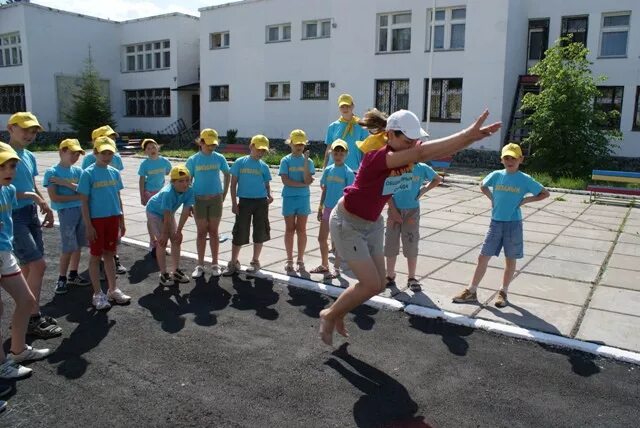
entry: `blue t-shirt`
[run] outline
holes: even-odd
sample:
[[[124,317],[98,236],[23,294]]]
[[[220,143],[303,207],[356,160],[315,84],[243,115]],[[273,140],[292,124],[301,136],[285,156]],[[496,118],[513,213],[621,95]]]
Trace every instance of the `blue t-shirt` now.
[[[11,181],[17,193],[26,192],[34,192],[34,177],[38,175],[37,165],[35,157],[32,152],[26,149],[15,149],[21,161],[17,163],[16,173],[15,178]],[[17,204],[13,206],[14,210],[30,205],[34,203],[32,199],[28,198],[18,200]]]
[[[183,204],[185,208],[193,206],[195,202],[195,194],[192,187],[189,187],[185,192],[181,193],[177,192],[171,183],[167,183],[160,191],[150,198],[147,204],[146,209],[147,212],[164,218],[164,212],[169,211],[173,214]]]
[[[59,164],[46,170],[44,175],[43,182],[44,187],[51,185],[55,185],[55,190],[58,195],[71,196],[79,194],[70,188],[52,183],[50,181],[52,177],[60,178],[70,183],[78,183],[83,171],[80,167],[73,165],[66,167]],[[83,201],[79,200],[73,200],[75,201],[59,202],[51,201],[51,206],[54,210],[58,210],[66,208],[81,207]]]
[[[77,190],[79,194],[88,195],[89,201],[90,218],[102,218],[122,215],[122,211],[119,198],[119,192],[123,187],[120,174],[118,170],[110,165],[104,168],[94,165],[88,167],[81,176]]]
[[[96,158],[93,152],[91,151],[84,156],[81,166],[83,170],[88,168],[88,167],[96,162]],[[120,171],[124,170],[124,166],[120,154],[116,152],[113,157],[110,165]]]
[[[397,209],[412,209],[419,208],[419,200],[416,199],[422,185],[426,181],[431,181],[438,174],[430,167],[423,163],[418,163],[414,165],[412,172],[413,176],[411,186],[408,190],[404,190],[393,194],[393,201]]]
[[[169,160],[161,156],[159,158],[154,160],[149,158],[143,160],[139,167],[138,174],[140,176],[145,177],[145,184],[144,188],[146,191],[155,192],[163,188],[165,180],[165,176],[171,171],[171,164]]]
[[[337,139],[343,139],[348,145],[348,152],[345,160],[345,164],[350,167],[353,171],[357,171],[362,161],[362,153],[358,148],[355,141],[362,141],[369,136],[369,132],[358,124],[355,124],[350,132],[346,134],[345,133],[348,123],[337,120],[330,124],[328,128],[325,140],[325,144],[329,146]],[[332,157],[330,154],[328,165],[333,163]]]
[[[12,211],[13,207],[17,205],[18,202],[16,198],[16,189],[11,183],[9,186],[0,186],[0,221],[2,222],[2,226],[0,229],[0,251],[13,251],[13,228]]]
[[[229,173],[229,166],[224,156],[216,152],[212,152],[211,155],[205,155],[201,151],[188,158],[186,165],[193,179],[193,186],[196,196],[211,195],[216,195],[222,193],[222,186],[220,176],[220,172]]]
[[[279,171],[279,175],[285,175],[292,180],[303,183],[304,181],[304,156],[294,156],[290,154],[281,159]],[[294,196],[310,196],[310,191],[309,186],[301,187],[294,187],[283,185],[282,195],[283,197]],[[311,175],[315,175],[315,168],[312,160],[308,158],[309,170]]]
[[[236,160],[231,167],[230,171],[232,175],[236,177],[238,182],[237,193],[237,197],[242,198],[256,199],[267,198],[267,193],[266,184],[272,179],[270,170],[267,164],[260,159],[256,160],[247,155]]]
[[[520,204],[526,194],[538,195],[543,190],[543,186],[528,175],[520,171],[513,173],[507,173],[505,169],[494,171],[484,178],[482,182],[482,186],[492,188],[493,202],[492,215],[492,219],[498,221],[518,221],[522,220]]]
[[[326,188],[324,203],[324,207],[329,208],[334,208],[337,203],[342,196],[344,188],[352,184],[355,180],[355,174],[347,165],[337,166],[334,164],[327,166],[323,172],[320,184]]]

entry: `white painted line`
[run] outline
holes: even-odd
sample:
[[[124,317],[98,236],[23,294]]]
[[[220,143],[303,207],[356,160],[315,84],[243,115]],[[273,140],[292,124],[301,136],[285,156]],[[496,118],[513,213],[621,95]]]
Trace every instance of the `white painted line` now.
[[[468,327],[480,329],[517,338],[534,341],[540,343],[566,348],[573,349],[617,360],[636,364],[640,364],[640,353],[633,352],[613,347],[578,340],[510,325],[503,324],[491,321],[471,318],[463,315],[436,309],[410,304],[405,307],[404,311],[409,314],[429,318],[439,318],[451,323]]]

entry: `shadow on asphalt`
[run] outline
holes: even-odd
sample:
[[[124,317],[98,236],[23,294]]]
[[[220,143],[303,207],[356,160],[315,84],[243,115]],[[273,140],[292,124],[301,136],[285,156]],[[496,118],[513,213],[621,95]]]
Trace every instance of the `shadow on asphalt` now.
[[[273,281],[259,278],[251,278],[243,279],[238,275],[233,275],[232,280],[233,287],[237,292],[232,296],[230,306],[240,310],[255,310],[257,316],[266,320],[274,321],[279,318],[279,313],[274,308],[268,307],[277,303],[279,299],[279,294],[273,290]]]
[[[464,337],[469,336],[475,331],[472,328],[449,324],[444,321],[439,319],[425,318],[410,315],[409,320],[411,327],[426,334],[433,335],[437,335],[441,336],[443,342],[451,353],[458,356],[464,356],[468,353],[469,345]]]
[[[145,252],[144,258],[136,260],[133,264],[128,271],[128,279],[131,285],[141,283],[148,278],[151,274],[158,273],[159,269],[157,263],[153,257],[152,257],[150,252]],[[166,261],[170,262],[170,257],[168,256]]]
[[[325,364],[335,370],[350,383],[364,393],[354,405],[353,410],[354,421],[358,427],[369,427],[373,426],[388,427],[401,427],[428,428],[432,426],[425,422],[423,416],[416,415],[419,409],[418,405],[411,397],[406,387],[392,377],[380,370],[353,356],[348,351],[348,343],[345,343],[335,350]]]
[[[509,302],[508,306],[518,311],[519,314],[510,313],[502,311],[501,310],[490,305],[486,305],[484,309],[496,316],[510,322],[517,326],[521,326],[556,335],[562,335],[560,331],[555,326],[540,318],[530,312],[522,307]]]
[[[319,311],[323,309],[330,302],[329,298],[319,293],[294,287],[287,287],[290,299],[286,301],[291,305],[297,307],[302,307],[300,312],[310,317],[315,319],[319,318]]]
[[[210,311],[221,311],[229,305],[231,298],[231,293],[220,286],[220,277],[211,277],[207,282],[204,276],[195,280],[195,286],[186,296],[189,302],[188,311],[194,314],[194,321],[197,325],[204,326],[213,326],[217,324],[217,316]]]

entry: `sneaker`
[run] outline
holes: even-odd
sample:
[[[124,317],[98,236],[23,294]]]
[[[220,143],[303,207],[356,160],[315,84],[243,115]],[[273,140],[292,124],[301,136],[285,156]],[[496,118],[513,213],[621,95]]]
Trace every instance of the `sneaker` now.
[[[415,278],[409,278],[407,284],[408,288],[413,292],[419,292],[422,290],[421,285]]]
[[[497,298],[494,304],[496,307],[501,308],[507,306],[507,293],[501,290],[498,293],[498,294]]]
[[[180,269],[176,269],[173,274],[173,278],[175,282],[182,283],[187,283],[190,281],[186,274],[182,271]]]
[[[125,274],[127,273],[127,269],[121,264],[119,259],[116,255],[116,257],[114,257],[115,267],[116,273],[119,274]]]
[[[258,261],[253,260],[249,263],[249,267],[246,270],[247,273],[255,273],[259,271],[261,267],[260,262]]]
[[[203,276],[205,272],[204,267],[201,265],[197,265],[191,275],[192,278],[195,279],[199,278]]]
[[[159,279],[159,283],[163,286],[173,286],[175,283],[174,279],[170,274],[165,272],[165,273],[160,274]]]
[[[32,369],[20,365],[15,362],[9,358],[6,358],[4,362],[0,366],[0,379],[3,379],[7,380],[12,379],[17,379],[25,377],[32,373]]]
[[[73,277],[69,277],[67,281],[67,285],[71,286],[75,286],[84,287],[91,285],[91,281],[79,275]]]
[[[61,327],[57,326],[57,324],[46,317],[41,316],[38,318],[30,318],[27,329],[27,334],[30,335],[45,339],[55,337],[61,335],[62,331]]]
[[[110,302],[114,302],[118,304],[126,304],[130,302],[131,298],[131,297],[125,294],[118,288],[115,289],[115,290],[107,292],[107,297],[109,301]]]
[[[68,291],[67,281],[62,280],[58,280],[55,287],[55,294],[61,295],[62,294],[66,294]]]
[[[217,264],[215,264],[211,266],[211,272],[213,277],[218,277],[223,273],[223,269]]]
[[[240,272],[241,266],[238,260],[234,263],[230,260],[227,265],[227,267],[223,274],[225,276],[231,276],[236,274]]]
[[[109,303],[106,295],[102,292],[93,295],[92,299],[92,303],[94,307],[98,310],[105,310],[110,308],[111,307],[110,303]]]
[[[15,363],[19,363],[29,361],[33,361],[40,360],[49,356],[52,352],[51,350],[46,348],[42,349],[38,349],[31,347],[33,346],[26,345],[25,349],[21,352],[17,354],[10,352],[9,356]]]
[[[465,288],[460,294],[453,297],[452,302],[455,303],[464,303],[477,301],[477,294],[476,292],[472,292]]]

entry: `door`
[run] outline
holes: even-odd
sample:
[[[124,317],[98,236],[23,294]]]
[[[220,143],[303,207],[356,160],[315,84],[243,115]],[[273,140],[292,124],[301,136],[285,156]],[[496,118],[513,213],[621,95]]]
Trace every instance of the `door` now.
[[[192,129],[198,130],[200,125],[199,126],[200,118],[200,98],[199,94],[193,94],[191,101],[192,112],[191,123]]]

